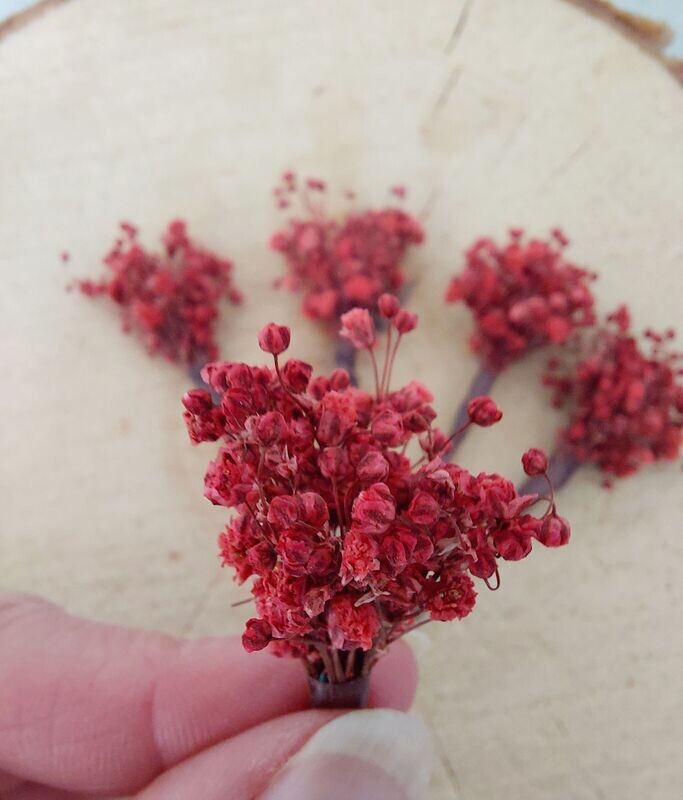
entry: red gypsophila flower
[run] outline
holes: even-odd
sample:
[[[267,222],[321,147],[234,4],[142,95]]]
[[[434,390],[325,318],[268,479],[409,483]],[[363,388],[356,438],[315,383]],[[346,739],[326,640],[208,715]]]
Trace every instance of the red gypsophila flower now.
[[[277,653],[303,657],[312,679],[334,684],[363,677],[391,642],[426,621],[460,619],[471,613],[475,603],[474,579],[498,582],[498,559],[518,561],[530,553],[534,539],[552,547],[567,542],[570,528],[556,513],[551,497],[546,513],[539,518],[528,512],[538,495],[519,496],[511,482],[497,474],[474,474],[441,458],[448,440],[436,427],[431,393],[417,380],[391,391],[392,339],[415,326],[417,316],[399,312],[396,298],[383,298],[382,307],[390,312],[386,362],[381,368],[375,362],[376,385],[374,394],[352,387],[344,369],[313,378],[311,366],[293,358],[282,363],[279,357],[289,338],[289,330],[270,322],[259,334],[260,347],[274,356],[274,367],[229,363],[208,364],[202,376],[222,400],[216,405],[208,391],[193,389],[183,399],[185,420],[193,443],[221,440],[221,447],[205,476],[205,494],[212,503],[234,509],[234,515],[219,540],[222,563],[233,567],[240,582],[251,578],[257,616],[248,622],[243,639],[246,650],[262,649],[270,643]],[[363,308],[345,314],[342,333],[372,353],[376,338],[371,315]],[[411,444],[422,453],[413,463],[406,453]],[[484,414],[479,424],[490,425],[494,414]],[[533,451],[534,464],[540,464],[539,451]]]
[[[123,234],[103,260],[111,273],[99,281],[81,280],[76,285],[89,297],[106,296],[119,306],[124,331],[138,333],[150,355],[159,354],[173,362],[194,366],[218,358],[218,349],[214,336],[214,324],[219,314],[219,301],[226,296],[234,303],[240,302],[241,296],[231,283],[232,263],[199,246],[188,237],[184,221],[177,220],[170,223],[163,238],[164,251],[161,255],[147,251],[138,242],[136,228],[126,222],[121,225]]]
[[[324,182],[310,178],[300,186],[294,173],[286,172],[280,185],[274,190],[278,206],[287,209],[296,197],[300,200],[305,215],[290,220],[287,226],[273,235],[270,242],[271,248],[284,256],[288,274],[276,284],[292,290],[304,290],[303,309],[305,314],[314,319],[336,322],[343,313],[354,307],[375,308],[380,295],[386,292],[395,292],[406,282],[402,263],[409,245],[423,242],[424,232],[418,220],[396,207],[350,213],[339,221],[325,214],[320,198],[326,190]],[[401,186],[391,191],[399,199],[406,195]]]
[[[545,345],[564,343],[576,329],[594,324],[594,299],[588,285],[597,275],[570,263],[563,256],[568,241],[559,230],[555,230],[551,241],[523,240],[521,230],[512,229],[508,243],[501,247],[489,238],[478,239],[466,253],[466,264],[462,272],[451,281],[446,293],[447,302],[465,302],[474,313],[476,329],[469,341],[473,352],[481,355],[490,370],[499,371],[534,348]]]
[[[591,462],[610,475],[625,476],[633,473],[643,466],[659,459],[675,459],[680,452],[683,424],[683,386],[681,365],[683,354],[672,351],[669,343],[676,335],[672,329],[661,335],[649,330],[645,332],[645,340],[649,342],[649,351],[645,350],[632,333],[630,315],[624,305],[607,317],[607,323],[582,341],[573,362],[560,365],[554,359],[542,382],[554,389],[553,403],[557,406],[569,406],[571,419],[561,433],[561,442],[579,462]]]

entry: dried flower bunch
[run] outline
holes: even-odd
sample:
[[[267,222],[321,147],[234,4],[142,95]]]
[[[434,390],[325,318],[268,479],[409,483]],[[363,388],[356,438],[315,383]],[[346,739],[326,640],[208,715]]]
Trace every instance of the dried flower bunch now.
[[[677,458],[681,446],[683,425],[683,355],[670,349],[675,333],[670,329],[661,335],[649,330],[643,335],[650,348],[645,348],[632,333],[630,316],[626,307],[622,306],[607,317],[607,322],[581,338],[567,355],[563,364],[555,359],[551,361],[543,382],[554,390],[553,402],[557,407],[568,406],[570,415],[569,421],[560,434],[560,444],[578,464],[593,463],[608,476],[626,476],[657,460]]]
[[[232,263],[199,246],[188,236],[185,222],[176,219],[169,224],[163,238],[164,252],[159,254],[146,251],[138,241],[136,228],[126,222],[121,225],[123,234],[103,260],[111,273],[99,281],[82,280],[76,285],[89,297],[107,296],[119,307],[124,331],[137,333],[150,355],[159,354],[171,361],[194,368],[218,357],[219,351],[214,335],[214,324],[219,315],[219,303],[224,297],[237,304],[242,297],[232,284]]]
[[[446,292],[446,302],[464,302],[473,312],[475,329],[470,338],[470,349],[481,358],[481,364],[455,417],[453,431],[461,428],[466,416],[467,404],[472,397],[490,392],[498,375],[503,369],[539,347],[565,344],[576,330],[590,326],[595,322],[594,298],[589,285],[596,275],[567,261],[563,253],[569,241],[559,229],[555,229],[550,240],[531,239],[525,241],[522,229],[511,229],[507,244],[500,246],[489,238],[480,238],[466,251],[466,262],[462,271],[452,279]],[[461,437],[454,441],[454,447],[462,441]]]
[[[273,355],[273,367],[257,367],[239,363],[215,363],[205,366],[204,377],[221,401],[214,404],[210,392],[196,388],[184,396],[185,418],[192,443],[221,440],[221,449],[205,475],[205,494],[212,503],[234,509],[235,514],[219,540],[223,563],[233,567],[240,582],[254,577],[252,589],[258,615],[248,622],[242,640],[249,651],[270,647],[277,654],[301,657],[316,688],[349,683],[362,687],[373,664],[393,641],[426,621],[460,619],[473,611],[476,595],[473,578],[499,585],[499,560],[516,561],[529,555],[534,540],[552,548],[568,542],[569,524],[557,514],[551,488],[545,513],[538,517],[528,512],[539,496],[519,496],[510,480],[496,474],[474,474],[441,458],[449,440],[436,426],[431,393],[416,380],[397,390],[391,390],[392,367],[401,338],[417,325],[417,316],[400,307],[397,297],[385,294],[379,298],[378,313],[388,325],[383,364],[376,359],[377,337],[372,313],[359,307],[343,314],[341,334],[356,348],[367,350],[374,365],[375,393],[353,388],[344,369],[314,378],[311,366],[296,359],[279,360],[291,341],[289,328],[270,323],[259,333],[260,348]],[[468,424],[493,425],[502,415],[489,397],[472,400]],[[528,475],[546,474],[547,460],[540,450],[530,450],[522,459]],[[330,702],[330,694],[317,692],[318,703]],[[408,448],[420,451],[411,463]]]
[[[330,322],[337,326],[340,315],[354,307],[375,308],[379,297],[384,293],[397,291],[406,283],[402,262],[410,245],[420,244],[424,238],[423,229],[417,220],[399,208],[394,207],[350,213],[339,221],[326,213],[321,199],[327,189],[325,183],[317,179],[309,179],[300,184],[295,173],[287,172],[275,192],[279,208],[288,208],[298,198],[305,216],[291,218],[286,227],[272,235],[270,247],[284,256],[288,274],[277,283],[291,290],[303,290],[303,311],[309,317]],[[393,193],[402,196],[404,190],[397,188]]]
[[[478,239],[466,253],[466,264],[461,273],[452,279],[446,294],[447,302],[464,302],[473,312],[476,328],[470,339],[471,351],[481,356],[488,368],[496,373],[533,349],[549,344],[563,344],[576,329],[592,325],[595,321],[593,296],[589,285],[596,275],[567,261],[564,255],[568,240],[560,230],[555,229],[551,240],[524,240],[522,229],[512,229],[507,244],[499,246],[490,238]]]

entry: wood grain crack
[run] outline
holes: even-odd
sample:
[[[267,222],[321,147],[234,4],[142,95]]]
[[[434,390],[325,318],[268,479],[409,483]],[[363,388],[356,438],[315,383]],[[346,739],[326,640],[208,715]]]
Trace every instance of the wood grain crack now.
[[[428,113],[423,126],[423,131],[427,133],[447,103],[462,74],[462,68],[457,64],[449,73],[441,88],[437,97]]]
[[[453,790],[455,800],[465,800],[462,792],[462,788],[454,768],[445,750],[442,739],[434,733],[434,738],[436,742],[439,760],[443,767],[449,782]]]
[[[431,215],[438,199],[442,191],[438,187],[434,187],[428,194],[420,212],[419,217],[422,222],[427,221]]]
[[[450,37],[445,49],[445,53],[449,54],[454,50],[461,38],[467,25],[474,2],[474,0],[465,0],[462,8],[454,26]]]
[[[590,141],[591,140],[587,139],[583,141],[550,172],[539,188],[539,191],[543,191],[570,169],[570,168],[588,148]]]

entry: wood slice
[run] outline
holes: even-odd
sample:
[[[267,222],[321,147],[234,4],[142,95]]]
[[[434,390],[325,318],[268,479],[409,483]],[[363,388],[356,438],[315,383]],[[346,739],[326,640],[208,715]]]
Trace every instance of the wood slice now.
[[[558,1],[348,0],[343,4],[317,1],[101,0],[60,4],[0,40],[0,229],[1,507],[0,558],[5,588],[35,591],[90,617],[188,635],[238,633],[249,610],[229,606],[247,595],[218,566],[214,542],[228,515],[202,499],[202,477],[212,449],[189,447],[179,413],[184,376],[163,362],[147,360],[134,340],[121,336],[114,315],[64,288],[74,276],[96,276],[121,219],[133,220],[151,245],[169,218],[183,215],[198,239],[235,260],[237,280],[249,299],[242,310],[227,309],[220,333],[225,358],[259,360],[255,330],[269,318],[295,326],[292,352],[325,370],[331,366],[331,346],[314,324],[300,320],[296,299],[269,289],[282,266],[265,244],[279,220],[269,191],[285,167],[323,177],[340,191],[352,187],[366,205],[384,202],[387,187],[403,182],[411,188],[407,205],[422,216],[430,238],[409,260],[422,327],[403,349],[397,378],[419,377],[435,391],[437,411],[449,417],[476,367],[466,348],[469,315],[442,304],[443,289],[471,239],[519,225],[540,235],[559,223],[573,240],[572,257],[600,271],[599,298],[603,311],[628,301],[638,326],[680,325],[683,278],[683,94],[671,74],[634,44],[573,5]],[[679,469],[656,467],[606,493],[588,468],[560,495],[561,508],[573,522],[574,538],[565,552],[540,550],[523,563],[504,565],[500,593],[481,592],[477,612],[465,622],[431,626],[416,639],[422,670],[418,707],[433,728],[439,756],[432,798],[499,797],[528,800],[679,796],[683,641],[680,626],[683,499]],[[529,445],[550,445],[558,421],[537,384],[541,356],[508,371],[495,392],[507,415],[498,429],[472,434],[459,456],[465,466],[520,475],[519,454]]]

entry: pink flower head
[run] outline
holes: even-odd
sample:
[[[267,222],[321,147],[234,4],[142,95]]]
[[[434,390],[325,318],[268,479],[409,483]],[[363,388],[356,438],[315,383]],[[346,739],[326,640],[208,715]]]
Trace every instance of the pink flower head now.
[[[193,442],[220,440],[220,448],[205,475],[205,494],[212,503],[232,509],[232,518],[219,540],[222,563],[233,567],[238,581],[250,580],[257,613],[248,623],[242,640],[249,651],[268,646],[279,654],[305,658],[310,674],[336,681],[359,674],[393,641],[423,621],[461,619],[473,610],[476,597],[474,579],[497,582],[500,561],[517,561],[529,555],[535,540],[553,547],[568,540],[568,528],[552,506],[539,518],[528,512],[537,497],[518,495],[511,481],[493,473],[474,474],[441,458],[445,439],[436,426],[431,393],[417,380],[392,391],[385,363],[373,395],[350,385],[341,373],[315,377],[296,360],[268,367],[213,363],[204,374],[221,401],[216,403],[209,392],[192,391],[184,397],[185,419]],[[487,424],[501,412],[485,398],[474,414]],[[407,457],[412,448],[421,450],[421,458]]]
[[[567,520],[559,516],[551,515],[544,520],[541,526],[538,536],[538,540],[547,547],[555,547],[562,546],[568,543],[570,536],[570,528]]]
[[[356,349],[370,348],[374,345],[376,336],[374,323],[368,310],[364,308],[353,308],[341,316],[341,326],[340,335],[350,341]]]
[[[388,486],[382,483],[377,483],[359,493],[353,505],[352,512],[352,519],[359,529],[368,534],[378,534],[388,530],[396,515],[396,505],[395,500]]]
[[[478,396],[469,401],[467,408],[468,415],[472,423],[484,427],[488,427],[498,422],[502,417],[502,412],[495,403],[489,396]]]
[[[107,296],[119,307],[124,333],[133,331],[139,336],[150,355],[159,354],[171,361],[192,366],[216,359],[219,350],[214,337],[214,326],[219,314],[219,302],[226,297],[234,303],[240,302],[241,296],[232,283],[232,263],[199,246],[188,237],[185,222],[177,220],[170,223],[163,238],[165,251],[159,255],[146,250],[137,242],[137,229],[125,222],[121,226],[123,234],[103,260],[110,274],[99,281],[82,280],[77,283],[78,288],[89,297]]]
[[[255,618],[247,621],[244,632],[242,636],[242,642],[244,647],[247,652],[253,652],[265,649],[272,639],[272,634],[270,625],[264,620]]]
[[[548,459],[544,451],[538,448],[531,448],[522,455],[522,462],[525,473],[530,476],[542,475],[548,471]]]
[[[594,321],[594,299],[589,285],[596,275],[565,260],[563,251],[568,242],[560,231],[554,231],[552,241],[523,240],[521,231],[513,230],[507,244],[501,247],[489,238],[477,240],[467,252],[465,268],[450,283],[446,295],[447,302],[464,302],[473,312],[476,328],[470,340],[472,350],[481,355],[490,369],[497,372],[535,348],[546,345],[564,343],[576,329],[592,325]]]
[[[384,293],[379,297],[378,306],[380,313],[384,318],[390,319],[396,316],[400,309],[401,308],[399,299],[394,294]]]
[[[285,351],[289,346],[291,334],[288,327],[275,324],[271,322],[264,326],[259,333],[258,338],[260,348],[264,351],[274,355],[278,355]]]
[[[607,317],[607,322],[583,341],[574,356],[569,356],[564,364],[552,363],[543,381],[554,390],[553,402],[557,407],[568,406],[570,420],[560,433],[561,440],[579,462],[591,462],[608,475],[625,476],[654,461],[676,459],[680,453],[683,425],[683,407],[682,354],[672,350],[671,341],[675,335],[672,329],[663,334],[646,331],[642,342],[630,331],[630,317],[626,308],[622,307]]]
[[[333,646],[339,649],[353,649],[358,647],[364,650],[370,650],[381,627],[379,617],[374,606],[366,604],[359,607],[355,605],[353,595],[342,595],[335,597],[330,606],[329,617],[330,638]]]
[[[417,314],[408,311],[402,308],[393,319],[393,323],[400,334],[405,334],[410,332],[416,328],[418,322],[418,318]]]
[[[284,256],[288,274],[277,283],[291,290],[304,290],[303,311],[311,318],[333,322],[352,307],[375,308],[381,295],[397,291],[405,282],[403,262],[409,246],[423,242],[424,234],[419,221],[400,209],[391,207],[383,209],[351,213],[339,221],[325,214],[320,198],[327,188],[322,181],[310,179],[301,186],[293,173],[287,173],[274,193],[278,207],[287,209],[297,197],[305,211],[305,215],[291,219],[285,227],[273,235],[270,242],[271,248]]]

